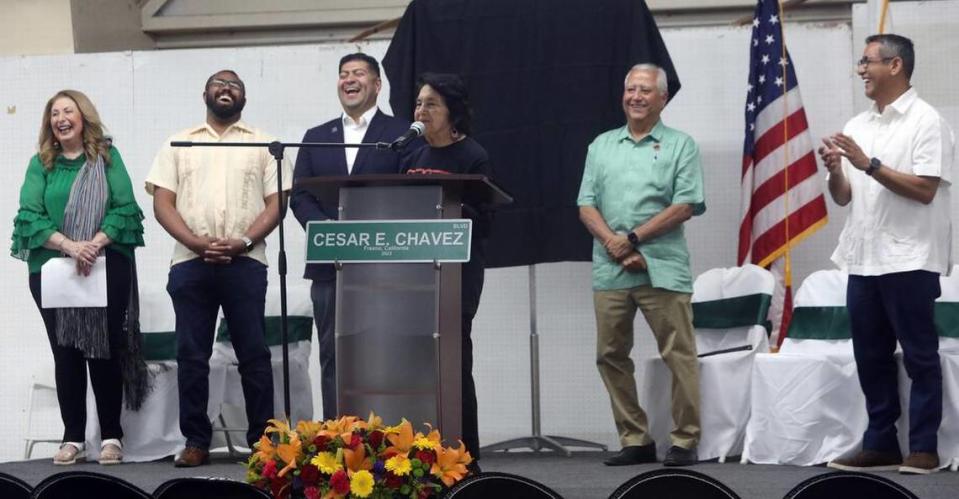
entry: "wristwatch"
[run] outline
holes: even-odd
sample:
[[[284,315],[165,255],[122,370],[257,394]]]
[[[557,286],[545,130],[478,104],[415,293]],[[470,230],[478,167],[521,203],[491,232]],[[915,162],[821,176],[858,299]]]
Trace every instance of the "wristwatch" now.
[[[879,169],[881,165],[881,161],[878,158],[874,157],[870,159],[869,166],[863,172],[871,177],[875,171]]]
[[[627,234],[627,238],[630,243],[634,248],[639,246],[640,242],[640,240],[636,233],[630,230]]]
[[[245,235],[240,238],[243,242],[245,246],[245,252],[248,253],[253,249],[255,245],[252,239],[251,239]]]

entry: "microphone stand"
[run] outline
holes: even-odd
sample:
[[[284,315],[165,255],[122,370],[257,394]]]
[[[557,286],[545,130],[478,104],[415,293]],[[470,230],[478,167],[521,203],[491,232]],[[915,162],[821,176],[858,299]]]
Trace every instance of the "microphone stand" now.
[[[173,141],[169,144],[173,147],[265,147],[276,160],[277,174],[277,190],[279,198],[279,208],[278,230],[279,242],[277,267],[280,283],[281,331],[283,374],[284,416],[289,422],[291,413],[289,371],[287,299],[286,275],[287,267],[283,224],[287,209],[282,177],[282,161],[285,149],[289,147],[298,148],[359,148],[394,149],[392,144],[383,142],[371,143],[288,143],[276,141],[270,142],[207,142]]]

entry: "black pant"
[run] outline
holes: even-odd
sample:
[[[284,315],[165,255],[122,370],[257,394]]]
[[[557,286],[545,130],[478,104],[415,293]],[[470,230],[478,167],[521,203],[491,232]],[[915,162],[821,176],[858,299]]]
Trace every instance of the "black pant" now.
[[[477,312],[484,283],[484,260],[481,252],[478,256],[475,252],[470,262],[462,265],[462,294],[461,349],[462,353],[461,362],[462,390],[462,432],[463,441],[474,460],[480,458],[478,431],[478,408],[476,390],[472,372],[473,364],[473,349],[471,337],[472,322]]]
[[[337,406],[335,340],[334,326],[335,322],[335,307],[336,281],[320,280],[313,280],[311,287],[311,298],[318,340],[321,381],[322,411],[324,420],[336,419],[338,415]]]
[[[909,448],[911,452],[937,452],[937,431],[942,417],[942,376],[938,351],[939,341],[934,322],[934,302],[941,292],[938,274],[926,271],[912,271],[873,276],[850,275],[847,288],[847,300],[854,351],[861,386],[865,397],[869,422],[863,437],[863,449],[900,453],[896,425],[901,413],[898,386],[898,369],[894,356],[897,340],[902,347],[904,365],[911,380],[909,403]]]
[[[107,269],[108,327],[111,355],[110,359],[85,359],[83,353],[75,348],[58,345],[56,337],[56,309],[41,309],[41,273],[29,274],[29,285],[32,296],[41,314],[54,357],[57,394],[64,430],[63,441],[84,442],[86,425],[86,386],[88,365],[91,382],[95,397],[100,428],[101,439],[122,438],[123,434],[120,422],[122,398],[122,381],[118,353],[125,345],[123,322],[129,300],[130,282],[130,262],[125,256],[108,248],[105,253]]]
[[[273,399],[273,384],[270,350],[266,344],[264,315],[267,274],[266,266],[259,261],[246,257],[238,257],[228,264],[211,264],[197,258],[177,264],[170,268],[167,290],[171,297],[176,317],[176,329],[180,426],[188,446],[208,449],[212,435],[212,426],[207,414],[209,391],[209,362],[212,352],[217,314],[222,305],[224,317],[228,321],[231,340],[237,356],[248,421],[247,442],[250,446],[257,442],[274,414]]]

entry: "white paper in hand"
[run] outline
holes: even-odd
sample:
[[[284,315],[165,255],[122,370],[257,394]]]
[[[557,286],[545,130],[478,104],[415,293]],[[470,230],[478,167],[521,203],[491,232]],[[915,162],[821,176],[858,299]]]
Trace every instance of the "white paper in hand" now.
[[[43,308],[92,307],[105,307],[107,303],[106,265],[104,257],[99,257],[93,266],[89,275],[85,276],[78,274],[75,260],[68,257],[50,259],[41,267],[41,302]]]

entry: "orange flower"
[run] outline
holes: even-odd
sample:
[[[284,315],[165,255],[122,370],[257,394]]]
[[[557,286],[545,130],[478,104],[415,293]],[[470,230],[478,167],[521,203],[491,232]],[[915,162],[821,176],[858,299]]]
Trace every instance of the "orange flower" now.
[[[318,434],[326,436],[332,439],[339,437],[347,443],[350,441],[350,436],[358,420],[355,416],[344,416],[335,420],[328,420],[322,423],[322,429],[318,431]]]
[[[297,462],[303,453],[299,436],[294,433],[290,435],[289,442],[280,444],[277,448],[277,455],[287,464],[278,474],[278,476],[282,477],[288,472],[295,470],[297,467]]]
[[[388,429],[387,439],[392,445],[385,450],[383,454],[408,454],[412,446],[415,439],[411,423],[404,418],[398,426]]]
[[[366,456],[366,450],[365,445],[360,445],[354,450],[347,448],[342,448],[343,458],[350,476],[355,472],[362,470],[371,470],[373,466],[372,460]]]
[[[260,439],[256,446],[257,450],[254,455],[258,461],[267,461],[273,457],[276,450],[273,445],[271,439],[264,434]]]
[[[455,449],[451,447],[447,448],[439,447],[435,450],[436,454],[436,459],[431,468],[430,473],[440,479],[448,488],[458,481],[463,479],[467,473],[466,465],[472,462],[472,458],[461,441],[460,446]]]
[[[312,442],[313,438],[318,434],[322,427],[322,422],[306,421],[299,421],[296,426],[296,432],[300,437],[302,441]]]

